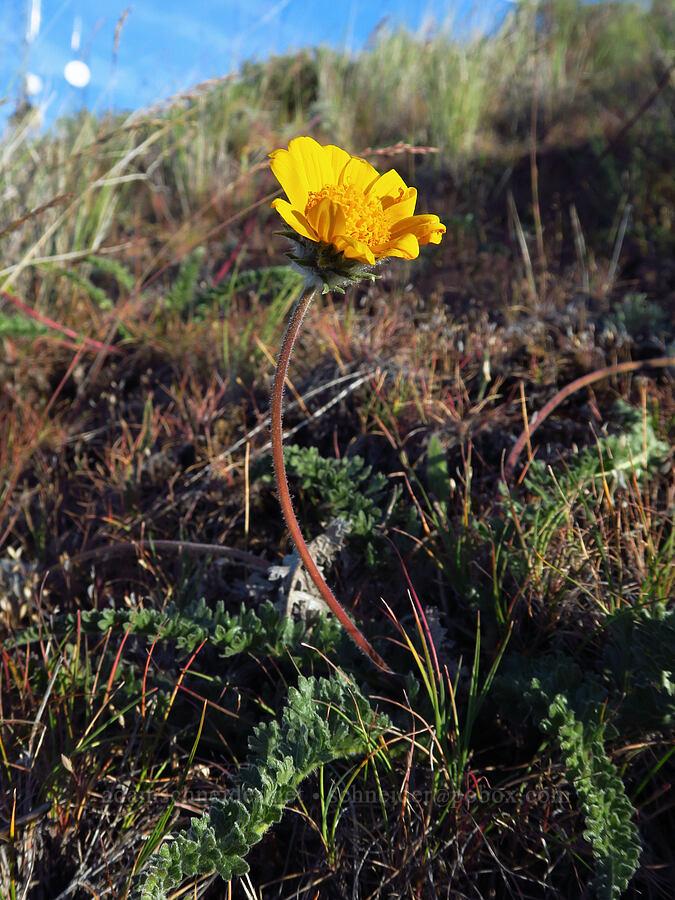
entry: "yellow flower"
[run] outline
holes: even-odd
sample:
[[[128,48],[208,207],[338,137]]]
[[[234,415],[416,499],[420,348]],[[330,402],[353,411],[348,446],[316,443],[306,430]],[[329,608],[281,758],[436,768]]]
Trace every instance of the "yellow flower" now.
[[[369,265],[387,257],[418,258],[419,246],[429,243],[438,244],[446,230],[437,215],[414,215],[417,193],[415,188],[407,186],[394,169],[380,175],[365,159],[350,156],[345,150],[333,145],[322,146],[310,137],[298,137],[290,142],[287,150],[281,149],[271,153],[271,168],[289,199],[275,199],[272,205],[292,229],[303,238],[335,248],[347,259]]]

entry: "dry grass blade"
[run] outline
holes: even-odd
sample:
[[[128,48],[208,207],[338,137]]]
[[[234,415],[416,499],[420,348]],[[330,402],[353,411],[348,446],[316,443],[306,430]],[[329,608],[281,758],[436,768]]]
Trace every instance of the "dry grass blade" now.
[[[55,197],[31,210],[19,218],[13,221],[0,230],[0,239],[4,238],[30,220],[38,216],[43,212],[51,208],[72,198],[72,193],[66,193]]]

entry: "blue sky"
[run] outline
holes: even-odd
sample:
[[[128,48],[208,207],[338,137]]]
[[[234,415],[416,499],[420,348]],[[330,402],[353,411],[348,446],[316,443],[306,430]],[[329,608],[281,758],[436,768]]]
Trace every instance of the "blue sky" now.
[[[0,0],[0,96],[8,99],[0,110],[5,119],[15,106],[23,72],[39,76],[44,86],[36,98],[49,103],[46,121],[83,104],[95,110],[134,109],[154,103],[206,79],[232,73],[246,59],[263,59],[270,55],[322,43],[354,52],[363,47],[374,30],[384,21],[389,28],[402,24],[416,31],[442,26],[466,27],[467,20],[486,30],[510,7],[508,0],[486,0],[477,14],[471,0],[394,0],[388,4],[371,0],[205,0],[152,2],[143,0]],[[91,70],[91,81],[84,90],[70,87],[63,76],[64,66],[72,59],[84,59]],[[31,3],[40,7],[40,28],[30,43],[25,41]],[[123,12],[130,7],[120,33],[116,63],[112,63],[115,33]],[[74,30],[80,34],[79,50],[70,49]]]

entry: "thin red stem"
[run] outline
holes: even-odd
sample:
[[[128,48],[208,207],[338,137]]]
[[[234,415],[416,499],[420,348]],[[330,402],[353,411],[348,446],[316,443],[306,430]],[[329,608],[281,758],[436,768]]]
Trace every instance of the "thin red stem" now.
[[[100,351],[105,351],[117,354],[121,352],[118,348],[112,345],[103,343],[87,336],[81,336],[71,328],[64,326],[47,316],[38,312],[10,293],[3,291],[1,293],[2,298],[12,303],[24,313],[31,318],[47,326],[60,332],[77,341],[81,341],[85,346]]]
[[[391,670],[352,621],[339,603],[326,583],[315,563],[304,539],[294,511],[288,485],[283,453],[282,411],[284,386],[293,349],[305,315],[315,293],[315,288],[307,286],[294,310],[281,346],[276,368],[271,399],[271,440],[276,483],[283,516],[299,555],[307,571],[330,610],[340,622],[356,645],[383,671],[391,673]]]
[[[568,384],[552,397],[537,414],[535,419],[528,424],[509,454],[505,468],[505,479],[510,478],[516,463],[525,445],[534,432],[558,405],[576,391],[597,381],[610,376],[637,371],[643,368],[652,368],[673,366],[675,362],[675,357],[661,357],[645,360],[624,362],[600,369],[582,376]]]

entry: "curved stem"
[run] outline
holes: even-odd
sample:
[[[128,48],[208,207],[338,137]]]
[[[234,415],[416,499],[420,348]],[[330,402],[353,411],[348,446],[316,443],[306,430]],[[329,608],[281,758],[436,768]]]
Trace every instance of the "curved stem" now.
[[[343,609],[324,580],[313,559],[301,532],[293,507],[288,485],[283,454],[282,410],[284,385],[286,379],[290,358],[306,312],[315,294],[315,288],[307,285],[295,308],[282,343],[276,367],[271,399],[271,440],[276,484],[283,515],[294,543],[307,571],[330,610],[340,622],[356,645],[382,670],[391,673],[389,668]]]
[[[675,357],[661,357],[650,359],[620,363],[597,370],[580,377],[568,384],[554,395],[537,414],[535,418],[528,424],[509,454],[505,468],[505,479],[510,478],[518,458],[529,438],[555,408],[574,392],[597,381],[610,376],[632,372],[645,368],[667,367],[675,364]]]

